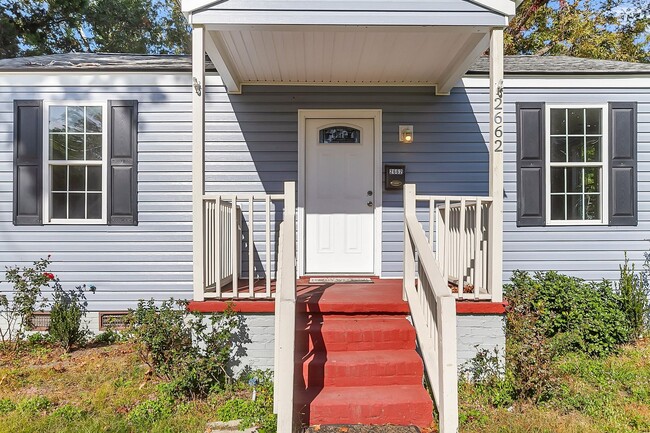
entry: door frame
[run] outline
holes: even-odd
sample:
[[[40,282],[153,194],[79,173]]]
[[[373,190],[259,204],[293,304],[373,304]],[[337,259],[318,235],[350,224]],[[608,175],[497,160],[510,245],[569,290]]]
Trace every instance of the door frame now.
[[[305,243],[306,236],[305,225],[305,184],[306,178],[305,174],[306,162],[306,119],[374,119],[374,125],[374,205],[374,262],[372,275],[381,277],[382,267],[382,209],[383,205],[382,174],[382,109],[298,109],[298,145],[297,220],[298,231],[297,242],[297,268],[298,276],[304,276],[306,256]]]

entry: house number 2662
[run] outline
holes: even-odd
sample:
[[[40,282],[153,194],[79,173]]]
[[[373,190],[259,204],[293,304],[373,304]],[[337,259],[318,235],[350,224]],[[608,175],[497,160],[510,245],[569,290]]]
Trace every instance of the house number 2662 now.
[[[494,147],[495,145],[494,152],[503,152],[503,114],[502,109],[503,101],[502,97],[503,95],[503,91],[500,85],[496,92],[496,96],[494,100],[494,116],[493,120],[494,126]]]

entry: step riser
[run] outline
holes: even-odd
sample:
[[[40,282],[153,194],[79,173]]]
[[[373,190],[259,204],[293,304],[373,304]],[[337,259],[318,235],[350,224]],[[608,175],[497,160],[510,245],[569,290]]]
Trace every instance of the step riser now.
[[[383,363],[377,362],[373,363],[350,365],[338,365],[325,361],[308,361],[303,364],[303,378],[308,387],[337,386],[343,387],[348,386],[401,385],[417,385],[422,383],[423,375],[423,366],[421,361],[417,358],[410,362],[387,362]]]
[[[423,401],[419,401],[406,404],[390,404],[390,401],[380,405],[366,405],[362,403],[347,402],[335,405],[321,406],[312,406],[310,412],[310,423],[313,425],[323,424],[381,424],[414,425],[423,427],[431,424],[432,418],[433,405],[429,402]]]

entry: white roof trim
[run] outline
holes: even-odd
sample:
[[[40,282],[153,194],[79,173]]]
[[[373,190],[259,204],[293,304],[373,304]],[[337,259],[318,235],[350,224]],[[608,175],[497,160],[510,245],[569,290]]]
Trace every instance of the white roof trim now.
[[[476,4],[485,8],[499,13],[507,16],[511,17],[515,15],[517,3],[513,0],[467,0],[472,3]]]
[[[204,8],[212,5],[219,2],[219,0],[181,0],[181,10],[184,14],[188,14],[196,10]]]

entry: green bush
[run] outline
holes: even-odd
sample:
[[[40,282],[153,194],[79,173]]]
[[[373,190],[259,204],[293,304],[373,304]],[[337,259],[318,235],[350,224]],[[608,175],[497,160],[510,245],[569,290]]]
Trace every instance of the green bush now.
[[[460,377],[461,385],[465,380],[474,387],[479,396],[484,397],[491,406],[498,407],[508,407],[513,403],[515,396],[514,382],[510,371],[506,370],[504,361],[498,348],[496,348],[492,351],[478,348],[476,356],[460,366]]]
[[[230,378],[228,374],[228,365],[233,355],[234,336],[240,325],[240,319],[230,307],[222,314],[206,316],[208,320],[204,320],[204,316],[187,312],[187,302],[172,300],[164,301],[158,308],[153,301],[140,301],[137,308],[129,312],[127,333],[136,343],[140,357],[158,377],[169,381],[174,398],[199,398],[207,396],[211,391],[222,388]]]
[[[649,324],[650,318],[650,283],[648,278],[650,273],[650,257],[646,252],[646,257],[644,265],[644,270],[640,273],[636,273],[634,264],[630,264],[626,253],[625,255],[624,264],[619,266],[620,272],[620,277],[617,289],[622,301],[621,307],[629,326],[629,340],[634,341],[644,336]]]
[[[505,285],[504,290],[510,305],[510,312],[514,314],[523,314],[531,317],[531,325],[538,329],[541,338],[548,339],[547,343],[553,346],[552,350],[557,354],[572,352],[579,352],[594,356],[604,356],[615,350],[617,346],[627,341],[630,332],[626,317],[622,310],[623,299],[613,289],[609,282],[586,282],[581,279],[559,274],[555,272],[536,273],[532,276],[525,272],[516,271],[511,280],[511,284]],[[522,329],[512,328],[509,319],[506,331],[514,340],[523,340],[517,333]]]
[[[110,328],[94,336],[91,342],[96,345],[105,346],[111,345],[120,342],[125,341],[126,337],[123,333]]]
[[[72,290],[64,290],[57,279],[54,285],[53,299],[51,304],[50,321],[48,332],[53,341],[63,347],[66,352],[70,351],[73,346],[84,344],[89,334],[89,329],[82,323],[82,319],[86,316],[87,311],[86,290],[95,293],[95,287],[91,286],[87,290],[85,285],[79,286]]]
[[[11,285],[9,297],[0,291],[0,321],[4,322],[0,330],[0,342],[2,347],[15,352],[23,341],[26,331],[31,330],[31,323],[35,312],[44,306],[45,301],[42,295],[42,289],[49,286],[50,280],[54,279],[54,275],[46,271],[51,262],[49,258],[35,261],[32,266],[20,268],[16,266],[7,268],[5,275],[5,281]]]
[[[17,408],[20,412],[27,413],[25,414],[35,415],[42,412],[46,412],[52,405],[51,401],[47,398],[43,396],[35,396],[37,397],[28,398],[23,400],[18,403]]]

